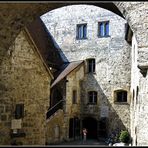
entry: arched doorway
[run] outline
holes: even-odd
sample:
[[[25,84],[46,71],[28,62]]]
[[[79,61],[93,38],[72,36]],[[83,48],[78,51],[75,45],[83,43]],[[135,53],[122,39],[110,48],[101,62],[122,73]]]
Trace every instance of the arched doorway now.
[[[82,127],[87,129],[88,133],[87,134],[87,138],[90,139],[97,139],[97,134],[98,136],[97,131],[98,127],[97,126],[97,120],[91,117],[87,117],[83,119],[82,122]]]

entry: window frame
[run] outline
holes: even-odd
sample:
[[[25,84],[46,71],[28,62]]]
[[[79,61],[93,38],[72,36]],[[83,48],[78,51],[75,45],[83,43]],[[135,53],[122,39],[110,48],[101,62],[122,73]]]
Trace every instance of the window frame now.
[[[98,96],[98,95],[97,91],[89,91],[88,94],[88,104],[95,105],[97,104]],[[92,99],[92,101],[89,100]],[[90,98],[91,97],[93,98]]]
[[[98,36],[99,38],[110,37],[110,24],[109,26],[110,22],[108,21],[100,21],[102,22],[98,22]],[[101,35],[100,23],[101,24],[103,24],[103,35]],[[107,33],[106,35],[106,31],[108,27],[108,35]],[[107,24],[108,26],[107,28],[106,26]]]
[[[87,71],[88,73],[92,73],[95,74],[96,72],[96,59],[94,58],[90,58],[88,59],[87,60]]]
[[[15,119],[20,119],[24,117],[24,104],[22,103],[18,103],[20,104],[16,104],[15,109]]]
[[[128,91],[127,90],[116,90],[114,91],[114,101],[115,103],[128,103]],[[119,99],[119,95],[123,97]],[[119,93],[122,93],[122,94],[119,94]],[[126,95],[126,98],[125,98]],[[124,94],[123,94],[124,93]],[[125,94],[126,93],[126,94]]]
[[[82,40],[87,39],[87,23],[82,23],[84,24],[77,24],[76,27],[76,39],[78,40]]]

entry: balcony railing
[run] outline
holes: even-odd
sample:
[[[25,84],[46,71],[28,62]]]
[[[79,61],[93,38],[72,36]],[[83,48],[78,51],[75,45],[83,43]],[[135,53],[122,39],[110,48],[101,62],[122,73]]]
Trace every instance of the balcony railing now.
[[[50,118],[50,116],[54,114],[57,110],[62,109],[63,109],[63,102],[66,100],[63,99],[61,100],[55,104],[55,105],[50,108],[49,109],[46,114],[46,119]]]

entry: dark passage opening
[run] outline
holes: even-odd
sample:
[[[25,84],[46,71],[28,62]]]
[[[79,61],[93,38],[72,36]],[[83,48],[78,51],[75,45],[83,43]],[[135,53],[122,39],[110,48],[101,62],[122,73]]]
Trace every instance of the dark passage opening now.
[[[103,117],[99,120],[99,137],[106,138],[107,136],[107,118]]]
[[[69,123],[69,138],[74,138],[75,139],[79,138],[80,134],[80,119],[77,117],[73,117],[75,118],[70,118]]]
[[[89,117],[85,118],[84,118],[82,122],[83,128],[86,128],[87,130],[87,139],[97,139],[97,120],[93,118]]]

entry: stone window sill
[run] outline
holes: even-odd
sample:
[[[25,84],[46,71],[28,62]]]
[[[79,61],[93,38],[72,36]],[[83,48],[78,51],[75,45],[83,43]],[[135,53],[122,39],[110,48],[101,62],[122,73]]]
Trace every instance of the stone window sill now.
[[[103,36],[99,36],[98,34],[98,38],[107,38],[112,36],[109,35]]]
[[[114,102],[114,104],[121,105],[129,105],[129,103],[127,102]]]

